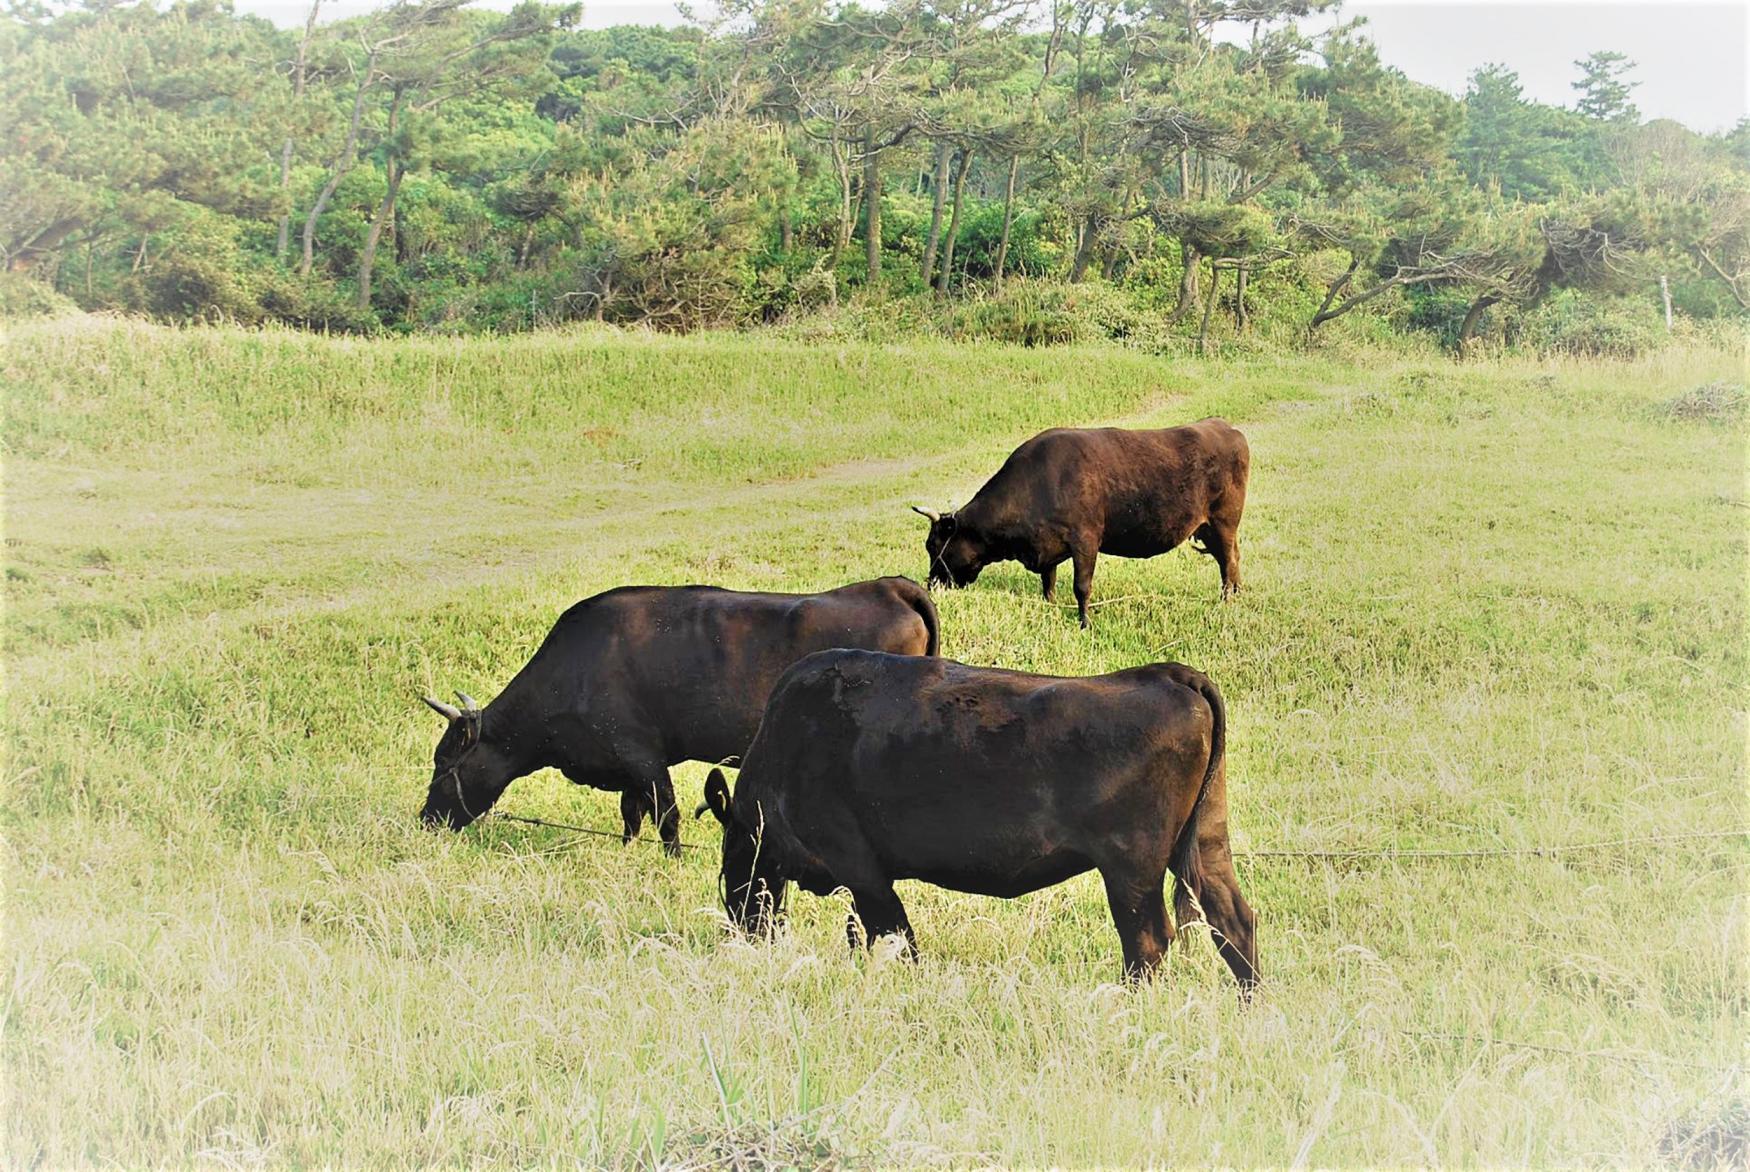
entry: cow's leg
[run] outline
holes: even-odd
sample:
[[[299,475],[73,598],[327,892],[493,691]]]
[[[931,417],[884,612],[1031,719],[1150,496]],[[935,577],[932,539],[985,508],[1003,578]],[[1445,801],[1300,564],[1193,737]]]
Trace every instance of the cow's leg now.
[[[1126,866],[1101,870],[1110,908],[1123,950],[1125,976],[1130,980],[1150,980],[1175,934],[1167,914],[1164,893],[1165,869],[1144,874]]]
[[[1197,532],[1197,538],[1203,543],[1200,549],[1214,558],[1220,571],[1222,584],[1222,597],[1226,599],[1241,590],[1240,553],[1238,534],[1243,497],[1235,507],[1231,497],[1224,497]]]
[[[672,857],[679,857],[682,853],[679,839],[680,817],[671,778],[667,768],[662,766],[648,766],[641,774],[644,791],[649,797],[652,819],[657,825],[665,853]]]
[[[864,946],[871,946],[875,940],[885,935],[900,934],[905,940],[905,956],[915,961],[917,954],[916,938],[904,908],[889,881],[851,887],[855,919],[862,922]],[[856,948],[857,940],[854,923],[847,923],[847,934],[852,947]]]
[[[628,844],[637,837],[645,814],[645,798],[635,783],[630,783],[621,793],[620,803],[623,822],[622,843]]]
[[[680,819],[671,779],[666,767],[653,761],[626,764],[627,775],[622,793],[623,841],[630,842],[638,833],[644,813],[649,813],[658,830],[666,853],[672,856],[680,855],[679,832]]]
[[[1057,566],[1053,564],[1044,568],[1040,572],[1041,583],[1043,595],[1047,602],[1054,602]]]
[[[1233,973],[1240,986],[1242,997],[1248,997],[1257,983],[1255,915],[1241,893],[1227,845],[1224,840],[1217,850],[1201,849],[1203,888],[1199,899],[1222,958]]]
[[[1203,797],[1199,816],[1198,859],[1201,885],[1194,903],[1184,885],[1180,884],[1175,909],[1180,926],[1199,918],[1199,909],[1210,926],[1220,955],[1240,984],[1242,997],[1248,997],[1257,980],[1256,917],[1240,890],[1230,848],[1225,764],[1212,779]]]
[[[1072,553],[1074,576],[1074,591],[1078,607],[1080,625],[1084,630],[1090,627],[1088,608],[1098,551],[1095,545],[1076,546]]]
[[[1240,553],[1236,526],[1215,522],[1210,525],[1209,548],[1219,567],[1222,583],[1222,597],[1226,599],[1241,590],[1240,565]]]

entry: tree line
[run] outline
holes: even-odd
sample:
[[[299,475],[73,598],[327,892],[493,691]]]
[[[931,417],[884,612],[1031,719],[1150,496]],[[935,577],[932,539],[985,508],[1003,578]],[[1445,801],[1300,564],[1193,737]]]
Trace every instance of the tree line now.
[[[1119,290],[1125,314],[1195,339],[1248,332],[1258,320],[1312,332],[1353,314],[1434,331],[1459,348],[1546,305],[1628,305],[1641,315],[1723,318],[1750,312],[1750,122],[1716,135],[1638,116],[1631,61],[1606,52],[1577,63],[1572,109],[1528,100],[1510,69],[1484,64],[1456,98],[1385,67],[1359,22],[1305,20],[1333,6],[1317,0],[894,0],[882,8],[828,0],[730,0],[708,24],[577,30],[578,8],[526,0],[507,13],[475,11],[463,0],[399,0],[365,16],[326,23],[315,0],[302,27],[282,30],[216,0],[52,6],[14,0],[0,25],[0,104],[5,126],[0,248],[10,280],[40,282],[82,306],[182,319],[277,320],[321,329],[519,329],[586,317],[679,330],[780,320],[871,297],[932,311],[1015,298],[1014,286]]]

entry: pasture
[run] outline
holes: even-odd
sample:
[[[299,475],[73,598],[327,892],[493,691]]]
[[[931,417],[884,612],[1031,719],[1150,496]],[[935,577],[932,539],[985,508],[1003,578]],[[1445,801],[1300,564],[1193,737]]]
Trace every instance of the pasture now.
[[[1555,855],[1377,857],[1382,850],[1509,850],[1750,826],[1746,784],[1746,423],[1673,409],[1694,387],[1743,377],[1743,354],[1680,347],[1632,364],[1451,361],[1367,353],[1196,361],[1101,349],[814,345],[747,336],[537,335],[494,341],[355,341],[78,319],[11,329],[0,362],[5,392],[4,1160],[10,1165],[509,1164],[1532,1165],[1740,1161],[1750,1140],[1745,838],[1684,838]],[[1253,446],[1243,595],[1223,605],[1213,562],[1183,549],[1148,562],[1101,558],[1090,633],[1012,562],[937,600],[949,657],[1069,675],[1175,658],[1209,672],[1226,694],[1234,849],[1258,925],[1263,988],[1246,1009],[1205,935],[1184,933],[1155,985],[1131,990],[1096,875],[1010,903],[901,884],[923,954],[917,966],[845,951],[845,900],[794,895],[788,932],[768,946],[725,935],[711,819],[684,822],[685,856],[610,841],[491,817],[455,836],[417,825],[440,725],[418,694],[494,696],[573,600],[619,583],[703,581],[748,589],[813,590],[888,572],[923,578],[923,523],[907,506],[963,503],[1019,439],[1052,424],[1167,425],[1214,413],[1233,420]],[[545,772],[511,786],[500,812],[616,828],[616,799]],[[675,771],[683,808],[698,802],[704,767]]]

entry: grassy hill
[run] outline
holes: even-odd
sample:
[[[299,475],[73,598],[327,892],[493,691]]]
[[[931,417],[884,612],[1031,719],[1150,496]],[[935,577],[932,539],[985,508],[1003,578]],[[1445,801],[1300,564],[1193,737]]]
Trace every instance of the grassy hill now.
[[[1746,780],[1746,445],[1741,354],[1674,348],[1633,364],[1450,361],[1360,352],[1201,362],[1104,349],[819,345],[734,335],[538,334],[506,340],[345,340],[73,318],[12,328],[0,356],[5,395],[5,1158],[12,1164],[494,1163],[1549,1164],[1711,1157],[1746,1139],[1746,838],[1673,839],[1556,855],[1376,858],[1387,850],[1511,850],[1750,827]],[[627,581],[806,590],[884,573],[924,574],[923,523],[906,505],[962,503],[1021,438],[1049,424],[1167,425],[1211,414],[1243,427],[1254,450],[1242,596],[1221,604],[1213,562],[1184,550],[1150,561],[1101,560],[1091,633],[1013,563],[939,599],[945,655],[1070,675],[1174,658],[1210,672],[1228,701],[1233,821],[1242,882],[1258,912],[1264,990],[1244,1009],[1207,939],[1187,932],[1156,986],[1127,990],[1097,876],[1009,903],[902,885],[924,956],[918,967],[845,953],[842,899],[795,898],[788,934],[770,946],[727,937],[717,905],[712,827],[688,821],[686,857],[491,818],[456,836],[416,824],[439,728],[418,693],[494,695],[573,600]],[[609,829],[617,803],[546,772],[513,785],[499,810]],[[676,770],[682,804],[696,802],[703,767]]]

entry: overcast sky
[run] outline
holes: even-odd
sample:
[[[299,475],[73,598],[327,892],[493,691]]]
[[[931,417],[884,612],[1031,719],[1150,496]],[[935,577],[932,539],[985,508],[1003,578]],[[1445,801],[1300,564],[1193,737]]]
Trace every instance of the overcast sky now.
[[[1550,104],[1573,105],[1574,61],[1597,49],[1625,52],[1638,66],[1630,76],[1641,83],[1632,95],[1644,118],[1672,117],[1697,130],[1727,129],[1750,110],[1750,82],[1746,68],[1750,3],[1654,2],[1611,4],[1550,0],[1534,3],[1488,3],[1445,0],[1348,0],[1343,13],[1364,16],[1383,59],[1412,78],[1459,94],[1472,70],[1485,62],[1499,62],[1518,72],[1528,96]],[[595,28],[624,23],[677,24],[681,18],[670,0],[584,0],[584,25]],[[261,14],[283,25],[299,25],[308,11],[308,0],[233,0],[238,11]],[[380,6],[380,0],[323,0],[323,19],[353,15]],[[511,0],[480,0],[485,6],[507,8]],[[695,6],[708,11],[708,0]]]

